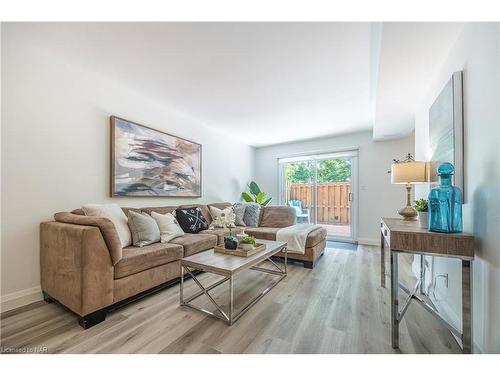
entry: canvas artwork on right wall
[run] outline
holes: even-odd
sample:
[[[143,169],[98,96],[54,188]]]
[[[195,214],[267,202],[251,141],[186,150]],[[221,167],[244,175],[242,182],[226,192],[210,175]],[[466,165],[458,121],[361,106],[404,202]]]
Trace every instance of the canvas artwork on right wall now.
[[[437,184],[437,178],[436,169],[438,165],[444,162],[449,162],[453,164],[455,168],[455,172],[453,183],[462,190],[465,201],[464,180],[463,111],[462,70],[454,73],[432,105],[429,112],[429,136],[431,155],[430,181],[432,185]]]

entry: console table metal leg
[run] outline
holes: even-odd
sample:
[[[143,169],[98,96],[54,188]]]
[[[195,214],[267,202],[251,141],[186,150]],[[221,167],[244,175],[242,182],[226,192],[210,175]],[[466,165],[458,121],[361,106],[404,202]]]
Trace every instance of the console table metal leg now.
[[[462,335],[463,353],[472,353],[472,282],[472,275],[471,260],[462,260]]]
[[[233,320],[234,304],[233,305],[234,299],[234,286],[233,277],[232,275],[229,279],[229,325],[231,325],[233,324]]]
[[[398,276],[398,253],[391,250],[391,255],[390,259],[391,267],[391,324],[392,346],[394,349],[399,348],[399,308],[398,293],[399,289]]]
[[[385,262],[385,256],[384,241],[384,237],[382,233],[381,236],[381,241],[380,245],[381,249],[381,271],[380,269],[381,275],[380,273],[381,279],[381,285],[384,289],[386,287],[385,282],[386,275]]]
[[[184,291],[184,268],[181,264],[180,269],[180,305],[182,306],[184,303],[183,293]]]
[[[425,295],[425,257],[422,253],[420,256],[420,294]]]

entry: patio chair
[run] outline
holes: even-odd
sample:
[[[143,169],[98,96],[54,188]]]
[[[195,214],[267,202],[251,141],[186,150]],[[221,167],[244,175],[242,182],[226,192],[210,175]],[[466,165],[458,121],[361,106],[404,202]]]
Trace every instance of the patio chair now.
[[[295,208],[296,210],[296,216],[297,222],[305,222],[310,223],[310,209],[308,208],[303,208],[300,200],[290,200],[289,203],[290,206]]]

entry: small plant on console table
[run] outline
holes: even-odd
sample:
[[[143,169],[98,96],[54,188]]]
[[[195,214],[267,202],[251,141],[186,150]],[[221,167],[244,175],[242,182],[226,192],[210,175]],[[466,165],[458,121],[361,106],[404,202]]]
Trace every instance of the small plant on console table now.
[[[418,218],[420,223],[420,227],[423,228],[428,228],[428,202],[426,199],[422,198],[421,199],[415,200],[415,204],[414,207],[418,213]]]

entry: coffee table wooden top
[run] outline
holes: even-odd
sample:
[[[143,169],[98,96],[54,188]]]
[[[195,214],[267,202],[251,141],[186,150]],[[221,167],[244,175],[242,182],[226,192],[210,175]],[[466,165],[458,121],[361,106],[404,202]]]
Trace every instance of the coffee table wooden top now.
[[[259,240],[260,243],[266,244],[266,249],[248,257],[241,257],[232,255],[228,255],[219,253],[215,253],[213,249],[202,252],[181,259],[181,265],[191,267],[196,269],[227,276],[235,275],[237,273],[250,268],[260,263],[267,258],[279,252],[286,247],[287,243],[282,241]]]

